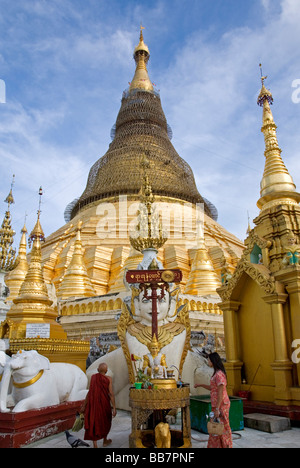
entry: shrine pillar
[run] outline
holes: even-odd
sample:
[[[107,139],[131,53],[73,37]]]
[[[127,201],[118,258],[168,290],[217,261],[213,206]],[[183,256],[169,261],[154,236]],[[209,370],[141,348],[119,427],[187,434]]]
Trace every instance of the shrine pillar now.
[[[289,309],[291,328],[292,338],[292,342],[300,339],[300,317],[299,313],[300,309],[300,265],[293,265],[275,274],[276,279],[284,284],[287,291],[289,295]],[[300,363],[296,365],[297,369],[298,383],[300,383]],[[292,344],[291,342],[290,352],[292,353]]]
[[[286,405],[290,404],[291,398],[291,389],[293,385],[293,378],[292,371],[293,365],[290,359],[287,343],[287,338],[283,307],[289,295],[281,293],[278,293],[263,297],[264,301],[271,305],[271,310],[273,329],[273,338],[275,354],[275,359],[271,366],[274,372],[275,384],[275,389],[274,400],[276,404]]]
[[[235,395],[240,390],[241,384],[241,371],[243,363],[240,359],[239,353],[239,349],[237,323],[237,312],[241,304],[241,303],[229,300],[222,302],[219,306],[223,312],[226,354],[226,369],[228,381],[228,393],[231,395]]]

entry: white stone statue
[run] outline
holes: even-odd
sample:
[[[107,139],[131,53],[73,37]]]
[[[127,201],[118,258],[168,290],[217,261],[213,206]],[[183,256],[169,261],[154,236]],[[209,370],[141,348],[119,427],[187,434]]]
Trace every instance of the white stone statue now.
[[[144,292],[133,289],[132,295],[125,300],[118,326],[118,334],[121,341],[122,347],[102,357],[96,361],[88,368],[87,373],[89,379],[96,371],[101,362],[107,363],[109,369],[108,373],[113,379],[113,384],[117,407],[120,409],[129,410],[129,389],[134,380],[134,368],[129,358],[132,354],[142,357],[149,354],[148,345],[152,338],[151,332],[152,324],[152,301],[144,298]],[[176,366],[180,371],[180,375],[174,376],[183,382],[190,383],[191,394],[200,394],[199,390],[194,390],[194,382],[200,382],[209,385],[211,370],[203,357],[191,351],[189,338],[190,328],[188,313],[182,306],[177,309],[177,297],[166,290],[164,298],[157,303],[158,321],[158,341],[162,347],[160,352],[165,355],[167,367]],[[156,294],[160,295],[159,288]]]
[[[9,363],[11,358],[6,354],[6,345],[5,340],[0,340],[0,392],[1,390],[2,382],[4,370],[5,368]],[[12,389],[10,383],[8,390],[7,401],[7,405],[11,405],[12,400],[11,393]]]
[[[85,399],[87,392],[88,379],[84,372],[76,365],[64,363],[52,363],[45,357],[41,355],[35,350],[29,351],[20,351],[11,357],[4,370],[0,392],[0,408],[1,412],[9,412],[7,405],[7,401],[9,386],[12,382],[12,395],[14,407],[11,411],[17,413],[40,408],[56,405],[69,401],[77,401]]]

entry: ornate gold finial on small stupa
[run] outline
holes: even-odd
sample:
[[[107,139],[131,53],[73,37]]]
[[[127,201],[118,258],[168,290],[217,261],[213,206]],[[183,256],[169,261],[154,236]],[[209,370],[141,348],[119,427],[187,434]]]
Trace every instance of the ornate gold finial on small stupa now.
[[[86,266],[84,262],[84,257],[81,238],[82,221],[80,221],[77,226],[77,231],[73,255],[64,277],[57,291],[57,295],[60,300],[65,300],[71,297],[90,297],[96,295],[94,288],[88,275]]]
[[[151,166],[146,156],[144,155],[140,164],[143,171],[143,181],[140,193],[140,206],[139,219],[136,236],[133,234],[130,235],[130,243],[137,251],[142,252],[147,249],[152,249],[157,250],[163,246],[168,239],[167,234],[163,232],[161,219],[155,211],[154,201],[155,200],[146,170]]]
[[[40,209],[37,215],[37,221],[34,228],[31,233],[28,240],[29,245],[32,245],[29,268],[24,281],[20,289],[18,297],[12,301],[16,304],[23,303],[34,303],[39,302],[48,306],[52,305],[52,301],[49,299],[48,290],[43,276],[41,244],[45,239],[44,234],[40,222]]]
[[[134,89],[140,89],[148,91],[153,91],[153,86],[149,78],[147,68],[147,64],[151,55],[147,46],[144,42],[143,33],[143,29],[145,29],[142,25],[140,28],[140,39],[139,44],[135,47],[134,52],[134,57],[136,64],[136,69],[134,77],[130,85],[130,91]]]
[[[12,182],[10,191],[4,202],[8,204],[8,207],[3,220],[0,230],[0,270],[9,272],[15,268],[16,264],[16,250],[12,247],[14,240],[15,232],[12,228],[11,221],[10,205],[15,203],[12,191],[14,183],[15,176],[13,176],[13,180]]]
[[[263,177],[261,183],[261,197],[257,203],[258,208],[263,210],[279,204],[289,203],[294,205],[300,203],[300,194],[296,192],[296,187],[291,176],[288,171],[282,159],[281,154],[282,150],[279,148],[276,131],[277,127],[274,121],[270,106],[273,104],[273,97],[271,92],[267,90],[264,83],[267,77],[262,75],[262,70],[261,75],[262,87],[257,102],[259,106],[263,107],[263,125],[261,130],[265,138],[265,167]]]

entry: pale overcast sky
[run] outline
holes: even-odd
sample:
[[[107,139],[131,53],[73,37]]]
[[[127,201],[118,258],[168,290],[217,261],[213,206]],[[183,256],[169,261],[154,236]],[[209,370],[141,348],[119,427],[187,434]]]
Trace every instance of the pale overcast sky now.
[[[138,44],[140,23],[145,27],[144,39],[150,50],[149,75],[159,90],[165,115],[173,131],[173,145],[181,157],[187,161],[193,170],[199,191],[218,208],[220,224],[241,239],[245,238],[248,210],[251,220],[259,214],[256,207],[264,165],[264,139],[261,133],[262,111],[255,103],[260,89],[259,63],[263,63],[263,73],[269,76],[265,84],[273,92],[274,102],[272,109],[278,129],[278,138],[284,160],[300,192],[300,135],[299,128],[300,106],[300,0],[108,0],[0,0],[0,86],[6,85],[6,100],[0,104],[0,213],[2,222],[6,206],[2,202],[9,192],[12,175],[16,175],[14,190],[15,204],[11,210],[17,243],[26,211],[28,231],[34,227],[38,205],[38,190],[41,185],[44,190],[41,220],[46,236],[63,226],[65,206],[84,191],[90,167],[107,151],[110,141],[110,131],[116,120],[122,95],[134,73],[133,49]]]

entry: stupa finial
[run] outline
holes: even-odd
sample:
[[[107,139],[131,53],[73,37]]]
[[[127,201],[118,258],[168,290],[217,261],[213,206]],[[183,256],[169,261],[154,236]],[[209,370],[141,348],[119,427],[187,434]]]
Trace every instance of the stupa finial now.
[[[43,191],[42,187],[40,187],[39,192],[39,208],[37,214],[37,221],[34,228],[31,233],[28,239],[29,246],[37,239],[41,242],[45,242],[45,237],[41,224],[40,220],[41,210],[42,199]]]
[[[150,162],[144,153],[140,165],[143,172],[143,179],[140,194],[140,207],[139,220],[137,228],[137,235],[133,233],[130,237],[130,243],[137,251],[141,252],[147,249],[153,249],[157,250],[162,247],[167,240],[167,235],[163,232],[161,220],[155,212],[154,201],[155,203],[155,198],[152,192],[152,188],[148,178],[147,170],[150,166]]]
[[[14,201],[13,192],[13,188],[15,181],[15,175],[13,175],[13,179],[11,184],[11,188],[9,193],[4,202],[8,204],[8,210],[10,209],[10,205],[15,203]]]
[[[150,54],[148,47],[144,42],[143,31],[145,28],[142,26],[140,26],[140,39],[139,44],[135,47],[134,52],[134,57],[136,64],[136,69],[134,77],[130,85],[130,92],[134,89],[139,89],[149,91],[153,91],[153,86],[149,78],[147,68],[147,64],[149,60]]]
[[[14,269],[16,265],[16,251],[13,247],[15,232],[12,228],[10,208],[10,204],[14,204],[14,198],[12,193],[14,182],[15,176],[13,176],[13,180],[12,182],[10,191],[4,202],[8,204],[8,207],[3,220],[0,230],[0,270],[6,271],[10,271]]]
[[[263,177],[261,183],[261,189],[260,193],[261,197],[256,205],[262,210],[286,202],[290,204],[298,204],[300,200],[300,195],[296,191],[296,187],[291,176],[286,167],[281,156],[281,150],[278,143],[276,129],[277,129],[270,106],[273,104],[273,97],[271,92],[267,90],[264,83],[268,76],[263,76],[261,67],[261,75],[262,87],[257,102],[259,106],[263,108],[263,124],[261,130],[263,132],[265,140],[265,165]]]

